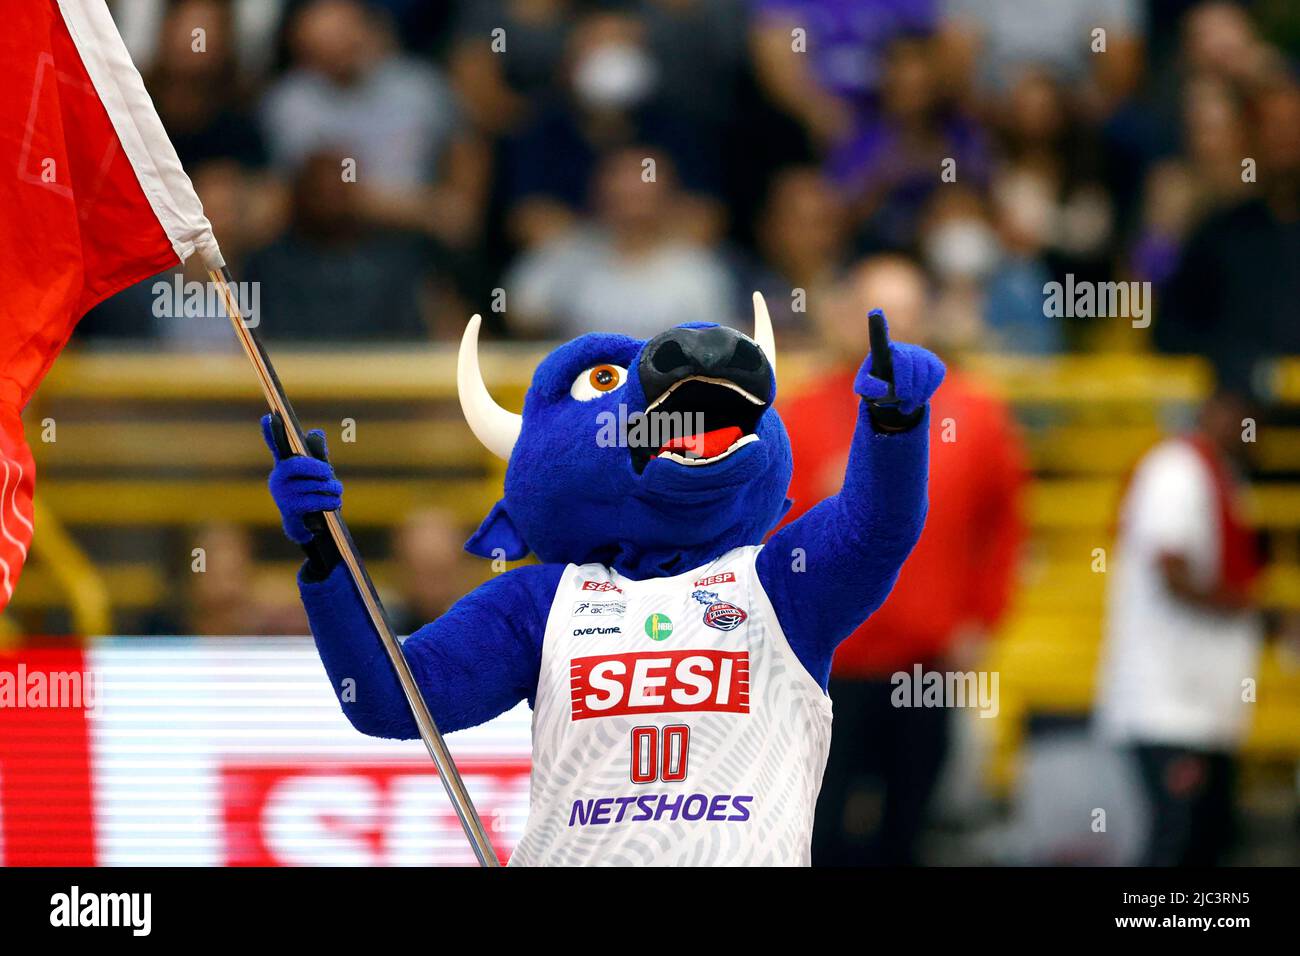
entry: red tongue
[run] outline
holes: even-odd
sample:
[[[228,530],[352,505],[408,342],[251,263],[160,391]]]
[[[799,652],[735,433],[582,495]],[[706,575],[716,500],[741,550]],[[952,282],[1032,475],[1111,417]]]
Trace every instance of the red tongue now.
[[[661,446],[660,452],[671,451],[682,453],[687,452],[702,458],[711,458],[724,452],[743,435],[742,429],[735,425],[673,439]]]

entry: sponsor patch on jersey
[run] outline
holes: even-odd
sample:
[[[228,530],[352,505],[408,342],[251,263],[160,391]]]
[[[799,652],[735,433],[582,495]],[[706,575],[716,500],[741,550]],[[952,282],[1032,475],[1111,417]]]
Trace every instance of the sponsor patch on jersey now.
[[[621,616],[626,612],[626,601],[578,601],[573,605],[572,616],[578,617]]]
[[[616,626],[609,626],[605,627],[595,627],[575,628],[572,633],[574,637],[587,636],[618,635],[622,633],[620,627]]]
[[[724,583],[731,583],[736,581],[734,572],[722,572],[717,574],[704,577],[694,582],[694,586],[698,588],[702,588]]]
[[[660,613],[653,613],[646,618],[644,626],[645,632],[653,641],[663,641],[673,634],[673,623],[667,615]]]
[[[747,613],[736,605],[722,600],[716,592],[705,590],[692,591],[692,597],[705,606],[703,621],[707,626],[724,631],[732,631],[747,619]]]
[[[749,654],[744,651],[735,652],[701,649],[588,656],[571,659],[571,716],[573,721],[602,717],[663,713],[708,712],[749,713]]]
[[[605,581],[583,580],[580,586],[580,590],[584,591],[599,592],[613,592],[622,594],[623,590],[610,581]]]
[[[568,827],[598,826],[610,824],[685,820],[689,821],[706,820],[710,822],[744,822],[750,819],[754,795],[683,793],[665,794],[661,793],[595,798],[573,801],[570,812]]]

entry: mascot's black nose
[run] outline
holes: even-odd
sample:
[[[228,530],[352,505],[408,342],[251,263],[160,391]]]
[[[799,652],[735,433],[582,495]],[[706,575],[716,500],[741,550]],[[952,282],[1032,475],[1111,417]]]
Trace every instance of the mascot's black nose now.
[[[772,377],[770,364],[760,349],[750,338],[731,328],[716,326],[702,329],[673,328],[650,340],[642,350],[638,368],[638,376],[647,400],[652,401],[678,381],[694,376],[724,379],[734,383],[765,403],[771,402]]]

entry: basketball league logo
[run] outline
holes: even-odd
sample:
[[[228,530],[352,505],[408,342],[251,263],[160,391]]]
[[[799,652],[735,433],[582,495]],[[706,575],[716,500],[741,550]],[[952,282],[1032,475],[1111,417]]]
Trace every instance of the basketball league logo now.
[[[729,602],[723,601],[716,592],[701,589],[692,592],[692,597],[705,606],[703,621],[707,626],[724,631],[732,631],[747,619],[747,613],[739,607]]]

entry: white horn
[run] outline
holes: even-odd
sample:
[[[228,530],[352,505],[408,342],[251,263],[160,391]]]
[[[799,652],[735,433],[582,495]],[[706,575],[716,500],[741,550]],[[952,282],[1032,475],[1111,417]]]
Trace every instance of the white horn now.
[[[774,369],[776,364],[776,348],[774,334],[769,312],[761,292],[755,291],[753,295],[754,317],[754,328],[753,339]]]
[[[468,425],[478,440],[492,453],[508,461],[522,426],[522,416],[509,412],[497,405],[483,382],[478,359],[478,335],[482,316],[475,314],[470,320],[463,335],[458,355],[457,384],[460,403]]]

